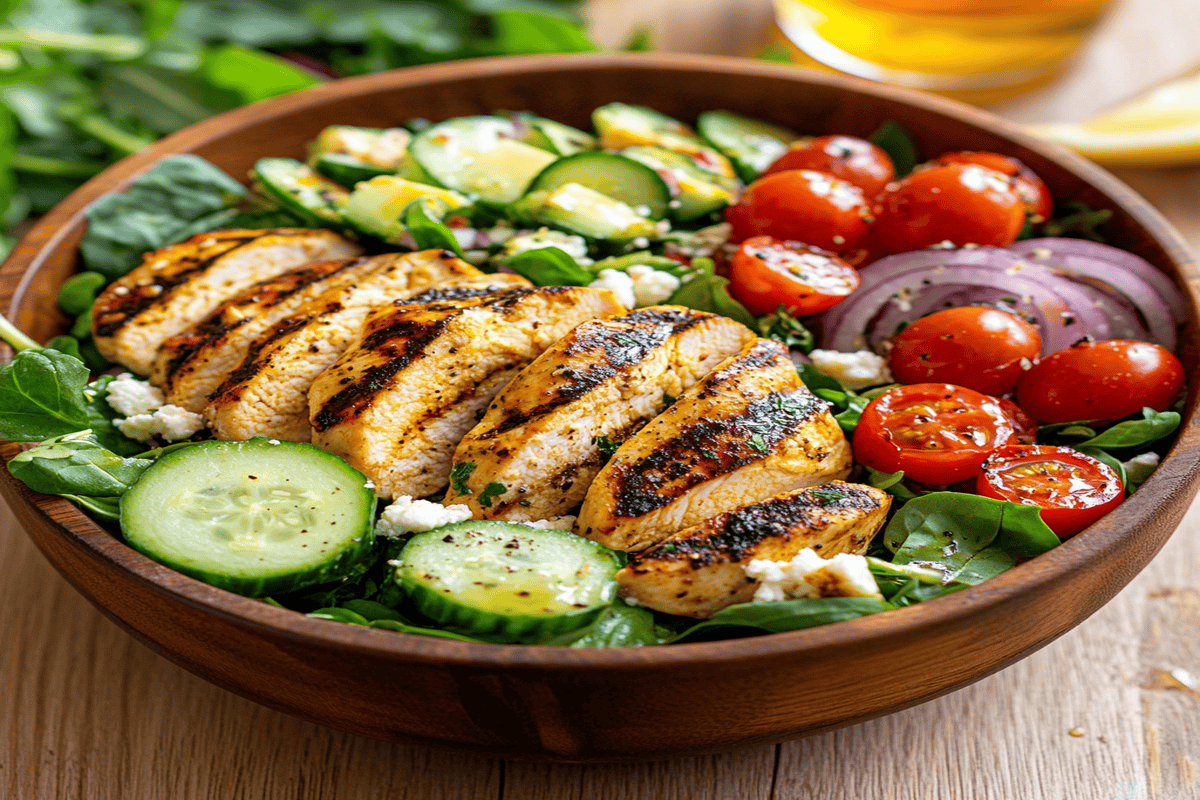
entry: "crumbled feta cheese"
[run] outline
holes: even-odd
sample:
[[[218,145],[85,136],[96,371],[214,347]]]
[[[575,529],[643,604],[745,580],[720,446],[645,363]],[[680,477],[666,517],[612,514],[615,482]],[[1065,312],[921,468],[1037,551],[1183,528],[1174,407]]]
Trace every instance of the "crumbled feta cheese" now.
[[[687,231],[676,231],[667,245],[667,251],[681,254],[690,257],[709,257],[728,242],[732,232],[732,226],[728,223],[720,223],[691,232]]]
[[[594,288],[606,289],[612,292],[622,304],[629,308],[634,308],[636,304],[636,298],[634,282],[632,278],[624,272],[612,269],[602,269],[596,280],[589,284],[589,287]]]
[[[563,515],[541,520],[533,521],[522,523],[532,527],[543,529],[569,531],[573,529],[577,517],[573,515]]]
[[[509,257],[532,250],[549,247],[557,247],[565,252],[581,264],[589,264],[593,263],[591,259],[587,257],[587,242],[583,237],[563,233],[545,228],[534,232],[512,237],[504,245],[504,255]]]
[[[106,400],[110,407],[126,417],[149,414],[163,405],[165,399],[161,391],[147,382],[135,378],[131,373],[122,372],[107,387]]]
[[[138,414],[122,419],[114,420],[114,425],[122,434],[131,439],[144,442],[156,435],[158,428],[152,414]]]
[[[637,307],[652,306],[666,301],[681,285],[680,279],[668,272],[656,269],[650,266],[638,264],[628,268],[627,273],[632,280],[634,293]]]
[[[852,390],[889,383],[894,381],[884,358],[869,350],[862,350],[850,353],[818,349],[812,351],[809,355],[815,368],[823,374],[836,379],[845,387]]]
[[[414,500],[411,496],[403,495],[398,497],[384,509],[375,527],[376,535],[391,538],[396,538],[411,533],[421,533],[446,525],[462,522],[471,519],[471,511],[467,505],[459,504],[444,506],[438,503],[418,499]]]
[[[144,413],[131,415],[123,419],[114,419],[114,424],[123,435],[139,441],[147,441],[155,435],[167,441],[179,441],[189,438],[204,427],[202,416],[172,404],[167,404],[154,409],[152,413]]]
[[[745,567],[746,576],[760,583],[754,595],[755,601],[768,602],[807,597],[882,597],[864,556],[845,553],[838,554],[829,559],[821,558],[812,548],[806,548],[789,561],[753,560]]]

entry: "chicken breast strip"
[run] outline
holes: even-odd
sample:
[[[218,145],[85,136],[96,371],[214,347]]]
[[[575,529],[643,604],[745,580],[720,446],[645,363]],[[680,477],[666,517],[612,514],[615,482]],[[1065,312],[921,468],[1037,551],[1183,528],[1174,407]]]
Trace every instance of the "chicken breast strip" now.
[[[651,609],[682,616],[705,618],[728,606],[752,601],[758,582],[746,574],[745,568],[753,558],[787,562],[805,548],[811,548],[824,558],[840,553],[863,554],[885,520],[891,496],[873,487],[837,481],[785,493],[718,515],[675,534],[651,549],[630,555],[628,565],[616,573],[621,595]]]
[[[150,374],[159,347],[166,340],[208,316],[218,305],[252,285],[293,268],[316,261],[352,258],[363,252],[360,246],[332,231],[300,229],[234,230],[205,233],[146,255],[144,263],[106,288],[93,305],[93,336],[102,355],[142,375]]]
[[[310,396],[313,443],[346,459],[372,480],[380,497],[425,496],[445,486],[450,478],[451,458],[461,438],[477,423],[488,403],[521,369],[580,322],[624,312],[625,308],[607,290],[573,287],[546,287],[535,289],[517,289],[481,297],[420,305],[402,304],[373,314],[355,347],[314,383]]]
[[[407,298],[436,286],[472,286],[481,291],[529,285],[525,279],[511,275],[485,275],[447,251],[433,250],[401,255],[382,269],[346,287],[324,293],[251,343],[242,362],[210,396],[210,402],[202,414],[217,438],[239,440],[260,436],[305,442],[310,440],[308,391],[318,376],[335,362],[360,333],[369,313],[398,299]]]
[[[521,371],[491,403],[482,421],[467,434],[455,451],[454,464],[470,475],[450,487],[444,504],[466,503],[477,519],[539,520],[561,515],[578,506],[615,445],[630,437],[670,402],[724,360],[737,353],[756,337],[748,328],[728,318],[675,306],[641,308],[624,316],[582,323]]]
[[[325,291],[349,287],[358,280],[384,269],[403,257],[399,254],[387,254],[347,260],[316,262],[258,283],[223,303],[203,320],[164,342],[155,360],[150,381],[162,389],[168,402],[197,413],[208,405],[209,396],[244,359],[252,342],[284,318],[296,312]]]
[[[644,549],[683,529],[722,512],[786,491],[846,477],[852,464],[850,447],[826,403],[804,388],[783,344],[760,338],[723,363],[617,449],[611,461],[601,471],[587,493],[574,530],[611,548],[630,551]]]

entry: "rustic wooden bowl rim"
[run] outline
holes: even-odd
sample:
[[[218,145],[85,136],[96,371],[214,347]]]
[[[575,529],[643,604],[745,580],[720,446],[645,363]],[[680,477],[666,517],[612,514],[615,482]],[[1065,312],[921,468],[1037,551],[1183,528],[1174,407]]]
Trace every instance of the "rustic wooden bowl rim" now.
[[[1193,385],[1177,441],[1161,467],[1135,495],[1087,531],[1051,551],[972,588],[928,602],[827,626],[740,639],[637,648],[574,648],[473,643],[366,628],[314,618],[216,589],[169,570],[123,544],[63,499],[38,496],[17,484],[17,488],[51,526],[60,527],[78,545],[114,564],[129,577],[194,608],[300,642],[314,641],[346,651],[414,662],[566,670],[612,670],[643,668],[649,663],[666,667],[691,662],[724,663],[775,655],[814,657],[831,645],[863,644],[884,647],[889,639],[916,636],[924,628],[969,624],[971,617],[1036,586],[1069,580],[1069,576],[1108,552],[1166,499],[1188,490],[1200,468],[1200,428],[1196,420],[1197,396]],[[1106,171],[1065,150],[1027,135],[1018,126],[975,108],[925,94],[832,74],[742,59],[674,54],[580,54],[576,55],[503,57],[420,67],[343,80],[227,112],[172,135],[107,169],[48,213],[3,266],[3,278],[20,278],[13,293],[20,298],[42,263],[84,219],[85,207],[101,193],[96,186],[125,185],[163,156],[193,149],[249,122],[291,110],[319,106],[327,99],[399,86],[428,84],[466,75],[518,74],[553,69],[565,71],[605,68],[699,71],[754,77],[784,78],[863,94],[963,120],[1001,134],[1022,147],[1061,164],[1107,194],[1120,197],[1123,206],[1171,256],[1187,285],[1194,327],[1200,298],[1200,275],[1181,236],[1154,209]],[[50,509],[70,524],[59,524],[47,514]],[[17,452],[14,445],[5,445],[6,458]],[[2,480],[17,483],[5,469]],[[39,248],[29,244],[39,238],[46,243]]]

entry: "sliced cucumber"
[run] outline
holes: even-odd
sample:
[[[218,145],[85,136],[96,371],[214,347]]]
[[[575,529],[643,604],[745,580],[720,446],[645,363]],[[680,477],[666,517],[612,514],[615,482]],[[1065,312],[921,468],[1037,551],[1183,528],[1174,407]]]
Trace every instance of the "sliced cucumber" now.
[[[378,129],[335,125],[323,129],[311,146],[309,164],[316,167],[318,159],[324,155],[340,155],[352,157],[362,163],[369,164],[395,172],[405,157],[411,134],[402,128]]]
[[[422,613],[445,625],[473,634],[497,636],[516,642],[534,641],[584,626],[613,601],[616,591],[614,576],[620,566],[617,554],[572,533],[498,521],[470,521],[442,527],[413,537],[400,554],[395,577]]]
[[[624,155],[597,151],[589,151],[559,158],[540,172],[531,182],[529,191],[552,191],[568,184],[577,184],[594,190],[608,197],[622,202],[632,208],[641,216],[656,220],[664,218],[670,207],[671,195],[668,186],[654,168]]]
[[[642,145],[625,149],[620,153],[653,169],[660,174],[667,173],[679,190],[673,206],[673,216],[680,221],[687,222],[712,213],[736,201],[739,188],[737,181],[700,168],[690,157],[660,146]]]
[[[531,129],[524,140],[529,144],[561,156],[565,156],[597,148],[597,139],[590,134],[559,122],[529,114],[519,114],[514,117]]]
[[[556,158],[553,154],[518,140],[519,133],[512,121],[498,117],[465,117],[448,120],[431,126],[413,138],[409,151],[412,159],[441,186],[468,194],[476,195],[488,202],[508,203],[523,195],[531,180]]]
[[[731,160],[740,178],[747,183],[752,182],[769,166],[786,152],[790,143],[799,139],[799,135],[788,129],[723,110],[703,112],[698,118],[697,127],[701,137]]]
[[[554,190],[531,192],[512,205],[516,214],[529,220],[590,238],[623,243],[639,238],[652,239],[659,237],[658,223],[640,215],[628,205],[577,183],[569,183]]]
[[[723,154],[710,147],[687,126],[677,120],[648,108],[620,103],[612,103],[593,110],[593,122],[599,135],[599,145],[607,149],[618,150],[641,145],[657,145],[686,155],[693,159],[700,168],[731,178],[735,177],[733,166]]]
[[[406,231],[401,218],[406,208],[417,200],[427,198],[439,200],[448,208],[456,208],[468,205],[468,200],[462,195],[447,189],[412,182],[396,176],[380,176],[357,185],[342,207],[342,215],[346,222],[358,231],[394,243],[398,242]]]
[[[342,221],[340,209],[351,193],[345,188],[322,177],[305,164],[290,158],[265,158],[257,161],[253,171],[253,177],[256,183],[267,196],[281,204],[284,208],[310,222],[336,224]]]
[[[368,180],[381,175],[394,175],[398,170],[394,167],[381,167],[361,160],[353,156],[335,153],[319,155],[312,164],[313,168],[320,174],[340,185],[347,187],[354,187],[357,183]]]
[[[127,543],[152,559],[212,585],[253,598],[283,593],[344,576],[373,546],[374,494],[364,476],[339,458],[310,445],[258,438],[243,442],[211,441],[186,447],[162,457],[146,471],[120,501],[120,523]]]

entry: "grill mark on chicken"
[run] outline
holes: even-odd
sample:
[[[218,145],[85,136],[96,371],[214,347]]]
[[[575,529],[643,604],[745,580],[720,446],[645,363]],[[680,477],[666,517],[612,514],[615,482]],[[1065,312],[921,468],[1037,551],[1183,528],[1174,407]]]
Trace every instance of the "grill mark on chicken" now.
[[[869,513],[882,507],[877,491],[852,484],[837,482],[774,498],[714,517],[698,526],[700,534],[683,539],[673,538],[669,540],[672,550],[660,546],[638,553],[629,553],[629,567],[634,574],[644,574],[650,571],[644,565],[657,561],[671,562],[686,558],[694,568],[724,562],[740,562],[760,543],[772,537],[787,541],[799,535],[825,526],[829,518],[826,509],[846,509]]]
[[[705,321],[706,317],[675,308],[647,308],[622,316],[621,321],[629,327],[591,326],[587,336],[580,336],[563,350],[563,357],[575,357],[598,351],[603,353],[603,358],[573,372],[568,381],[560,385],[553,397],[531,409],[523,412],[515,410],[497,423],[495,427],[478,435],[479,440],[492,439],[543,416],[586,395],[622,370],[638,363],[669,339]]]
[[[224,382],[209,395],[209,400],[213,400],[230,391],[230,399],[235,399],[241,395],[240,387],[270,363],[270,357],[263,358],[260,363],[260,356],[277,341],[304,327],[313,316],[309,314],[300,314],[282,320],[267,334],[259,338],[250,346],[245,357],[239,366],[229,374]]]
[[[762,459],[807,422],[812,417],[826,410],[827,404],[804,389],[785,393],[776,392],[749,402],[739,417],[703,420],[684,429],[679,436],[664,443],[642,460],[618,466],[612,475],[616,502],[613,512],[616,517],[637,517],[664,507],[693,487]],[[750,364],[770,361],[776,355],[767,349],[765,354],[756,353],[745,361]],[[738,365],[709,377],[706,383],[718,380],[743,367]],[[661,491],[670,484],[670,494]]]
[[[117,301],[110,303],[96,323],[95,334],[101,337],[111,337],[143,311],[159,302],[164,295],[196,274],[204,271],[217,260],[258,239],[259,235],[225,239],[221,242],[235,242],[233,246],[218,251],[203,259],[189,257],[178,260],[175,264],[186,263],[190,265],[171,273],[155,276],[154,282],[143,286],[133,287]],[[272,235],[285,235],[275,231]]]

